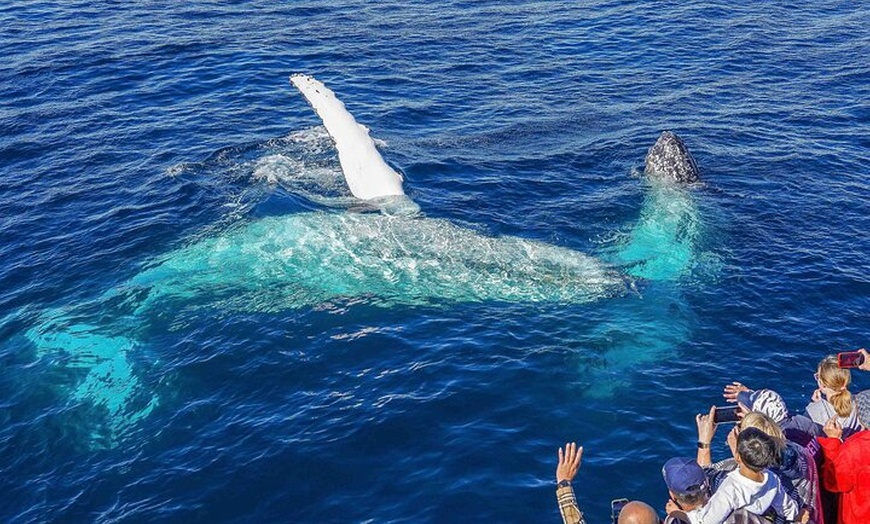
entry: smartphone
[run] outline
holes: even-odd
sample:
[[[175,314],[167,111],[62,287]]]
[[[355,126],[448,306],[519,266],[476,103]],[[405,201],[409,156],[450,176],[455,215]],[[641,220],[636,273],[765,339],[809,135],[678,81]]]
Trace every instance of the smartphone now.
[[[739,413],[739,405],[732,405],[730,406],[716,407],[714,413],[713,422],[717,424],[724,423],[735,423],[740,420]]]
[[[619,498],[611,501],[611,515],[613,524],[617,524],[619,515],[622,510],[629,501],[627,498]]]
[[[863,354],[857,351],[852,352],[842,352],[837,354],[837,360],[839,368],[856,368],[864,363],[864,358]]]

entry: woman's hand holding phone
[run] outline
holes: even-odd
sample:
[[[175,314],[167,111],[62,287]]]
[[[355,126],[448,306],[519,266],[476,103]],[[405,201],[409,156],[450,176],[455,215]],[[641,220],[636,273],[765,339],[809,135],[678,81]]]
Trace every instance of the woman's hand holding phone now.
[[[862,364],[858,366],[858,369],[865,371],[870,371],[870,354],[866,349],[862,348],[857,351],[862,354],[864,358]]]

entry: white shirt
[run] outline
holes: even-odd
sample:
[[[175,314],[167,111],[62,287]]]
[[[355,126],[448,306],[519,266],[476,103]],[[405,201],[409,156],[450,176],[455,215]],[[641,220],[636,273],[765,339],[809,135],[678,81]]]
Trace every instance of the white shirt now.
[[[707,504],[700,508],[687,512],[692,524],[723,524],[734,511],[742,508],[751,513],[761,515],[771,507],[779,514],[784,516],[789,520],[794,520],[798,517],[799,508],[797,504],[783,489],[778,478],[767,470],[762,471],[763,477],[763,482],[756,482],[742,475],[738,469],[730,473],[711,497]]]

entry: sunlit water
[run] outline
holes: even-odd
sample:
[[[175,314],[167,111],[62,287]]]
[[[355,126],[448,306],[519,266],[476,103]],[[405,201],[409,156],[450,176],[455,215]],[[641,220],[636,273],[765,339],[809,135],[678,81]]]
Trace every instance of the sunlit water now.
[[[0,9],[2,62],[0,162],[0,400],[0,520],[15,522],[461,522],[484,518],[512,522],[559,522],[552,485],[556,447],[570,438],[586,446],[576,492],[591,520],[606,521],[610,499],[625,496],[665,506],[660,467],[670,456],[694,454],[694,414],[720,401],[721,384],[736,378],[752,386],[775,386],[796,411],[809,400],[815,363],[826,353],[867,344],[870,108],[870,38],[864,6],[730,6],[710,3],[658,6],[553,1],[500,3],[273,3],[14,4]],[[353,200],[343,182],[334,149],[311,109],[286,80],[294,71],[312,74],[329,85],[378,140],[388,161],[404,173],[406,193],[422,208],[418,216],[385,216]],[[663,128],[683,136],[703,171],[700,186],[677,190],[651,183],[641,175],[644,154]],[[855,376],[856,388],[868,388],[867,376]],[[720,433],[713,457],[725,455]]]

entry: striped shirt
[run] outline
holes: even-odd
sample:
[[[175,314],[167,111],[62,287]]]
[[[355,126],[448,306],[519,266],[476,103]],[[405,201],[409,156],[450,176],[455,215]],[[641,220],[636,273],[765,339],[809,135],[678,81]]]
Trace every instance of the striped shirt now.
[[[558,487],[556,493],[559,507],[563,520],[563,524],[586,524],[584,517],[578,506],[573,489],[570,485]]]

